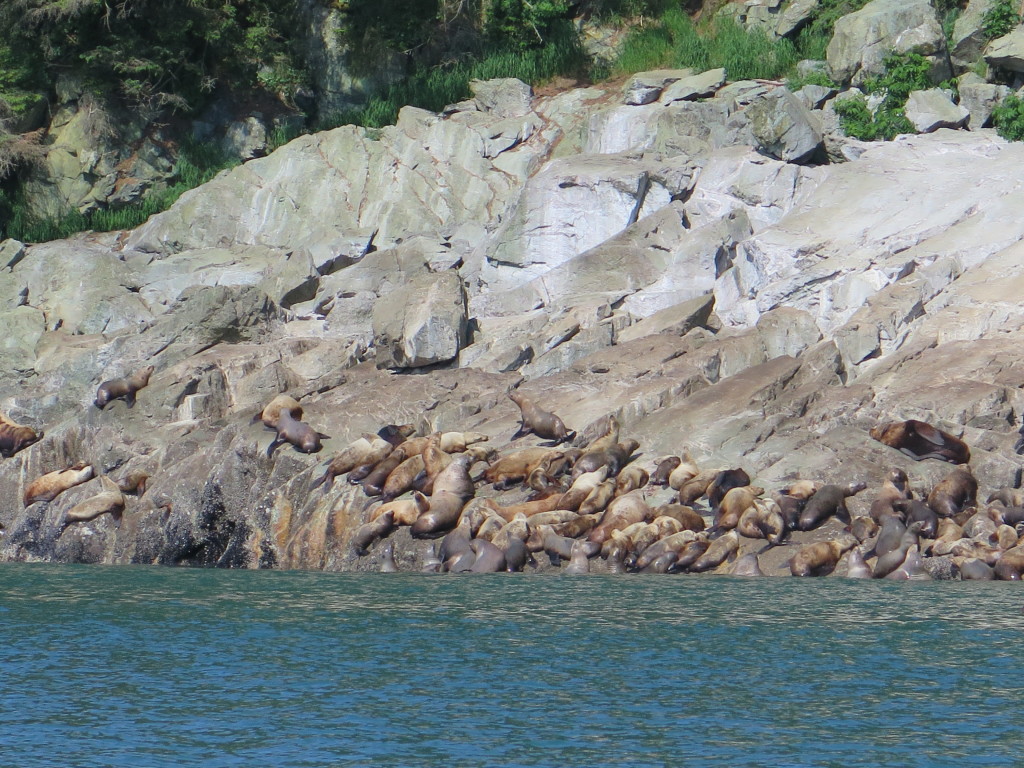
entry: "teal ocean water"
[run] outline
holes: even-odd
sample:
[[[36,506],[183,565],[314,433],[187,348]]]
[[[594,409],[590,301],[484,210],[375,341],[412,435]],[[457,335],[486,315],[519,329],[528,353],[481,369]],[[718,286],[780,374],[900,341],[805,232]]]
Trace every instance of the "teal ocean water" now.
[[[601,576],[342,574],[0,564],[0,766],[34,767],[252,766],[284,768],[342,766],[1020,766],[1019,737],[1024,592],[1014,583],[918,583],[668,576]]]

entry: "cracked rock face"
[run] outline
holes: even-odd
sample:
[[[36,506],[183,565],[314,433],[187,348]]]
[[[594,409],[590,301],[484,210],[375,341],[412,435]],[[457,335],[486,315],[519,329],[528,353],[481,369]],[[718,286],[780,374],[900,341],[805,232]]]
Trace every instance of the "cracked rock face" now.
[[[375,568],[377,554],[357,558],[350,541],[377,503],[340,476],[329,490],[316,485],[330,456],[388,424],[411,424],[419,431],[479,431],[498,452],[539,442],[532,436],[511,441],[521,414],[505,392],[515,384],[581,435],[594,435],[610,413],[640,446],[637,463],[653,471],[655,458],[689,449],[702,467],[744,467],[755,483],[773,490],[797,478],[878,486],[893,466],[906,470],[915,488],[927,488],[949,469],[936,459],[917,462],[867,435],[877,422],[919,418],[967,441],[982,492],[1017,482],[1021,408],[1021,204],[1024,150],[984,130],[947,130],[854,148],[847,163],[803,166],[757,150],[755,107],[772,89],[762,83],[726,84],[704,101],[664,103],[591,88],[533,100],[519,83],[477,85],[476,99],[437,115],[410,108],[378,136],[350,127],[306,137],[220,176],[134,231],[37,245],[0,243],[0,313],[7,335],[0,347],[8,375],[0,383],[0,414],[45,432],[43,439],[0,463],[0,559],[354,570]],[[117,480],[138,469],[151,475],[143,497],[127,494],[124,515],[64,525],[67,510],[101,492],[98,478],[25,509],[19,499],[34,477],[82,462]],[[325,436],[320,454],[268,447],[276,434],[252,418],[282,392],[300,401],[303,422]],[[101,411],[92,404],[99,383],[148,366],[156,369],[133,408],[118,399]],[[394,534],[401,561],[416,565],[428,556],[429,543]],[[670,87],[686,75],[653,72],[633,89]],[[823,125],[825,145],[840,143],[813,99],[798,103]],[[511,504],[526,494],[481,491]],[[648,491],[653,504],[669,501],[665,491]]]

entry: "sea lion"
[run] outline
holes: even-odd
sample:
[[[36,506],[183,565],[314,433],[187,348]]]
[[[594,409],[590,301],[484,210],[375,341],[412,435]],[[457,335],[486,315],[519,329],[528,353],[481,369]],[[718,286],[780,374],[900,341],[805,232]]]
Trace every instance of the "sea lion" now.
[[[581,505],[589,496],[607,477],[607,467],[601,467],[600,469],[590,472],[580,474],[573,482],[569,489],[563,494],[558,508],[569,510],[578,510]]]
[[[589,557],[587,553],[586,542],[579,540],[575,540],[572,544],[569,558],[570,562],[566,567],[563,572],[570,575],[581,574],[588,574],[590,571]]]
[[[671,552],[676,555],[688,544],[697,539],[697,533],[691,530],[681,530],[652,543],[638,554],[636,561],[636,567],[642,570],[666,552]]]
[[[516,538],[510,538],[504,548],[506,564],[506,570],[513,573],[522,571],[525,566],[531,561],[531,556],[526,546],[524,541]]]
[[[360,466],[374,467],[394,449],[390,442],[378,437],[364,435],[351,443],[331,460],[322,476],[310,486],[310,491],[321,485],[325,485],[325,492],[330,490],[336,477],[350,472]]]
[[[614,530],[620,530],[636,522],[649,520],[653,516],[651,510],[640,491],[634,491],[626,495],[615,498],[609,505],[600,522],[588,535],[588,540],[602,545]]]
[[[572,538],[577,538],[589,534],[597,525],[600,521],[601,514],[579,514],[574,519],[561,523],[555,524],[553,527],[556,532],[562,535]]]
[[[719,566],[728,560],[737,552],[739,545],[739,535],[735,530],[731,530],[711,543],[704,553],[693,562],[689,567],[690,572],[698,573],[705,572]]]
[[[642,488],[648,484],[649,476],[648,472],[640,466],[632,465],[619,472],[616,479],[615,487],[616,495],[623,495],[632,491]]]
[[[741,468],[722,470],[717,474],[708,487],[706,492],[712,512],[717,513],[718,507],[726,493],[731,489],[750,485],[750,476]]]
[[[781,544],[787,535],[788,531],[779,506],[773,501],[758,498],[754,498],[750,506],[746,508],[740,517],[735,529],[743,536],[750,538],[765,538],[770,546],[777,546]]]
[[[377,539],[387,537],[395,528],[393,511],[388,511],[373,520],[357,528],[353,535],[350,543],[358,557],[366,554],[368,549]]]
[[[907,420],[900,422],[889,422],[878,425],[869,431],[871,437],[889,446],[897,449],[906,455],[918,461],[928,458],[934,458],[956,464],[967,464],[970,460],[970,451],[968,446],[961,440],[925,422],[916,420]]]
[[[851,520],[846,505],[846,498],[864,490],[867,485],[863,482],[856,482],[841,486],[833,484],[824,485],[811,496],[800,516],[799,527],[801,531],[810,531],[820,526],[830,517],[834,515],[843,523],[850,524]]]
[[[397,447],[407,440],[416,430],[415,426],[410,424],[402,425],[397,425],[391,424],[381,428],[377,433],[377,436],[390,443],[393,447]],[[299,413],[295,418],[301,418],[301,413]]]
[[[554,440],[556,445],[574,439],[577,432],[567,429],[561,418],[553,413],[543,409],[515,389],[508,393],[509,398],[519,406],[521,414],[521,425],[519,430],[512,436],[512,440],[533,433],[544,439]]]
[[[991,504],[997,501],[1008,507],[1020,507],[1024,506],[1024,489],[1018,488],[1010,488],[1006,487],[993,492],[988,498],[986,503]]]
[[[455,528],[444,535],[437,549],[437,558],[443,563],[455,555],[465,551],[470,551],[469,543],[473,537],[469,518],[464,516]]]
[[[102,411],[108,403],[116,399],[124,399],[129,408],[133,407],[136,401],[137,392],[147,386],[155,367],[150,365],[127,377],[111,379],[102,382],[97,391],[94,403]]]
[[[608,466],[608,477],[616,477],[622,468],[629,462],[634,451],[639,447],[639,443],[632,439],[627,439],[606,449],[598,451],[588,450],[580,456],[573,468],[573,478],[584,473],[594,471],[603,466]]]
[[[678,492],[678,504],[689,506],[706,494],[713,481],[717,478],[721,470],[715,469],[711,469],[702,471],[692,478],[681,485]]]
[[[964,509],[975,504],[978,484],[968,468],[955,468],[932,489],[927,498],[927,503],[939,517],[954,517]]]
[[[898,547],[884,554],[879,555],[873,568],[873,578],[882,578],[898,568],[904,563],[911,548],[919,546],[919,535],[924,523],[919,521],[910,524],[906,529],[901,538]]]
[[[642,573],[649,574],[663,574],[668,573],[670,568],[675,564],[677,557],[676,552],[666,552],[656,558],[644,567],[638,570]]]
[[[492,483],[496,490],[505,490],[514,483],[526,479],[534,469],[549,457],[554,449],[542,447],[534,447],[519,450],[499,458],[484,471],[483,479],[488,483]]]
[[[37,431],[30,427],[18,424],[0,413],[0,457],[10,458],[19,451],[41,440],[45,436],[43,431]]]
[[[856,538],[848,534],[842,534],[838,538],[806,545],[790,559],[790,570],[792,575],[804,577],[828,575],[833,571],[842,555],[858,545]]]
[[[85,500],[74,506],[66,512],[63,523],[65,528],[72,523],[90,521],[103,514],[110,513],[119,523],[125,504],[124,496],[113,480],[106,476],[100,476],[99,480],[103,489],[100,493]]]
[[[603,451],[615,445],[618,441],[620,429],[620,424],[614,413],[602,418],[603,424],[597,423],[602,431],[596,438],[592,439],[586,447],[584,454],[591,451]]]
[[[962,580],[995,580],[995,572],[993,568],[980,559],[974,558],[967,558],[958,563]]]
[[[430,504],[428,510],[420,514],[411,527],[410,532],[414,538],[430,538],[437,537],[448,531],[456,525],[465,505],[465,500],[461,495],[446,491],[436,491],[430,498]]]
[[[412,498],[389,501],[370,511],[369,522],[373,522],[382,515],[390,512],[393,517],[393,521],[396,526],[411,526],[421,514],[429,508],[429,501],[422,493],[414,492]]]
[[[276,429],[277,433],[275,438],[267,448],[267,457],[272,456],[277,447],[286,442],[292,444],[296,450],[305,453],[318,453],[322,448],[321,439],[329,439],[329,436],[318,432],[304,422],[294,419],[287,410],[282,410],[279,415]]]
[[[650,474],[649,484],[657,486],[665,486],[669,484],[669,479],[671,474],[681,463],[681,458],[677,456],[667,456],[655,460],[656,468],[654,472]]]
[[[700,474],[700,470],[692,458],[688,449],[683,451],[683,455],[669,475],[668,480],[668,485],[672,490],[679,491],[682,486]]]
[[[381,560],[380,573],[395,573],[399,571],[394,554],[394,542],[388,541],[381,550]]]
[[[865,561],[860,548],[855,546],[850,549],[847,554],[847,570],[846,577],[857,579],[868,579],[872,578],[872,572]]]
[[[457,432],[453,431],[440,433],[440,448],[447,453],[460,453],[465,451],[471,446],[481,442],[485,442],[489,440],[489,436],[482,433],[474,432]]]
[[[898,510],[904,513],[904,519],[907,525],[918,520],[925,524],[920,532],[925,538],[933,539],[937,537],[938,523],[939,519],[934,510],[921,500],[911,499],[897,500],[892,503],[893,509]]]
[[[92,478],[94,474],[93,466],[85,463],[80,463],[64,470],[59,470],[47,473],[35,479],[25,490],[23,496],[23,502],[25,507],[40,501],[49,502],[63,492]]]
[[[544,513],[559,509],[559,502],[562,495],[557,490],[548,497],[506,506],[501,506],[492,499],[485,499],[484,503],[506,522],[512,521],[517,515],[521,514],[529,518],[537,514]]]
[[[900,517],[896,516],[890,516],[883,519],[874,548],[874,553],[878,558],[898,548],[903,536],[906,531],[906,526]]]
[[[464,453],[454,456],[449,464],[434,478],[432,496],[441,493],[453,493],[466,501],[475,495],[475,485],[468,471],[471,460],[470,456]]]
[[[253,417],[252,422],[261,421],[268,429],[276,429],[281,411],[288,411],[294,419],[301,419],[303,415],[303,409],[297,400],[288,395],[278,394],[261,411]]]
[[[911,498],[906,474],[902,469],[895,468],[890,471],[878,495],[872,503],[869,514],[871,518],[880,523],[884,516],[893,514],[893,503]]]
[[[753,553],[749,553],[739,558],[734,565],[731,575],[739,577],[763,577],[764,575],[760,568],[757,554]]]
[[[690,507],[679,504],[668,504],[657,507],[654,511],[656,515],[672,517],[679,521],[684,529],[696,532],[705,530],[706,524],[703,517]]]
[[[707,538],[702,536],[686,544],[677,554],[676,560],[669,569],[669,573],[679,573],[687,571],[689,567],[699,559],[709,548],[711,543]]]
[[[862,543],[871,538],[875,537],[881,528],[878,523],[869,516],[852,516],[850,527],[850,532]]]
[[[747,485],[729,489],[723,496],[717,509],[711,531],[712,535],[718,531],[725,531],[735,529],[739,523],[741,517],[746,510],[754,504],[754,500],[764,492],[764,488]]]
[[[480,538],[475,538],[470,543],[471,548],[476,555],[474,562],[469,570],[474,573],[493,573],[506,570],[507,565],[504,551],[488,541]]]
[[[884,578],[891,580],[932,580],[931,575],[924,569],[919,552],[919,545],[915,544],[909,547],[904,560],[902,564],[893,571],[887,574]]]
[[[586,515],[600,513],[606,510],[608,506],[616,496],[615,482],[611,478],[601,483],[592,491],[578,508],[579,514]]]
[[[386,458],[379,462],[369,474],[362,480],[361,485],[365,494],[372,497],[381,495],[384,486],[389,476],[406,458],[404,451],[401,447],[397,447]]]
[[[143,470],[134,470],[123,477],[117,484],[122,493],[128,493],[140,498],[144,495],[150,474]]]

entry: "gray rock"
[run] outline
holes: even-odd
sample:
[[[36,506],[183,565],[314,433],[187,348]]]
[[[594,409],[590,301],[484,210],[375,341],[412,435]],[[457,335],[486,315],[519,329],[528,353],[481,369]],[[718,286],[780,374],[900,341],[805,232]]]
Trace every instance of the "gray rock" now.
[[[884,69],[883,59],[892,52],[916,52],[936,62],[933,74],[934,81],[939,82],[951,76],[946,60],[944,35],[936,17],[934,9],[928,0],[873,0],[859,10],[843,17],[836,22],[834,35],[827,48],[827,60],[832,79],[839,83],[852,83],[857,86],[868,77],[882,74]]]
[[[623,103],[627,105],[636,106],[648,104],[657,101],[666,87],[682,79],[693,75],[693,70],[687,69],[654,70],[635,74],[628,79],[623,89]]]
[[[991,41],[984,52],[985,61],[991,66],[1005,69],[1015,72],[1024,72],[1024,28],[1019,26],[1006,35]]]
[[[940,128],[959,128],[966,124],[970,114],[964,106],[954,104],[946,91],[937,88],[924,91],[919,90],[911,92],[904,110],[907,117],[919,133],[929,133]]]
[[[474,80],[469,83],[470,90],[480,111],[490,113],[499,118],[512,118],[525,116],[531,112],[532,89],[529,85],[515,78],[505,78],[490,80]]]
[[[267,127],[262,119],[262,114],[254,113],[241,120],[231,122],[226,128],[224,137],[221,144],[224,150],[231,155],[246,160],[262,156],[266,153],[268,137]]]
[[[955,70],[961,71],[970,67],[980,59],[985,50],[988,40],[983,30],[983,20],[986,13],[992,5],[992,0],[970,0],[966,7],[956,19],[950,41],[950,57]]]
[[[726,78],[725,69],[719,68],[706,71],[697,75],[682,78],[668,85],[660,95],[659,101],[664,104],[668,104],[678,101],[688,101],[712,96],[724,85]]]
[[[820,122],[807,108],[799,98],[785,88],[778,88],[748,107],[747,112],[752,131],[761,149],[771,156],[787,162],[801,163],[810,162],[823,153],[823,139]]]
[[[969,111],[967,127],[972,130],[976,130],[986,127],[989,123],[993,109],[1007,97],[1012,91],[1008,86],[987,83],[961,82],[958,88],[961,105]]]
[[[419,277],[378,300],[373,309],[374,345],[376,349],[376,365],[380,368],[416,368],[453,360],[467,340],[467,315],[464,289],[457,273],[447,272]]]
[[[782,10],[778,17],[775,27],[775,34],[780,37],[792,36],[804,27],[819,5],[819,0],[791,0]]]

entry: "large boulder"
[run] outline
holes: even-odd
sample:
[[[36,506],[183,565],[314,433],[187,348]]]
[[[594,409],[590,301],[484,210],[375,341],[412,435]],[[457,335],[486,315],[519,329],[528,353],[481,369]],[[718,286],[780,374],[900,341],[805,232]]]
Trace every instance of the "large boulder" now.
[[[632,106],[644,105],[657,101],[666,87],[675,82],[693,75],[693,71],[689,69],[667,69],[648,71],[634,74],[627,81],[623,89],[623,103]]]
[[[970,114],[967,108],[962,105],[954,104],[946,90],[935,89],[911,91],[904,109],[907,118],[919,133],[929,133],[940,128],[960,128],[966,124]]]
[[[970,67],[980,59],[988,43],[988,39],[984,32],[983,25],[984,16],[991,7],[994,0],[970,0],[966,7],[956,19],[950,41],[950,59],[956,71],[961,71]]]
[[[378,300],[373,309],[374,344],[376,348],[376,363],[379,368],[417,368],[453,360],[467,340],[468,321],[464,288],[457,272],[451,271],[435,275],[426,275],[415,279]]]
[[[1008,34],[991,41],[985,50],[984,55],[985,61],[992,66],[1016,72],[1024,72],[1024,27],[1018,26]]]
[[[820,121],[805,105],[799,97],[785,88],[778,88],[748,106],[747,113],[752,131],[761,149],[771,156],[787,162],[803,163],[823,156],[823,138]]]
[[[966,125],[971,130],[976,130],[986,127],[989,123],[994,108],[1006,98],[1012,91],[1008,86],[988,83],[978,77],[965,83],[963,76],[958,86],[960,104],[969,111],[969,117]]]
[[[868,77],[880,75],[884,72],[884,59],[892,52],[921,54],[933,62],[933,77],[937,83],[950,77],[945,48],[945,37],[929,0],[872,0],[860,10],[840,18],[835,24],[833,37],[827,47],[827,61],[832,78],[837,82],[858,85]]]

